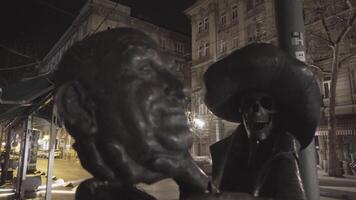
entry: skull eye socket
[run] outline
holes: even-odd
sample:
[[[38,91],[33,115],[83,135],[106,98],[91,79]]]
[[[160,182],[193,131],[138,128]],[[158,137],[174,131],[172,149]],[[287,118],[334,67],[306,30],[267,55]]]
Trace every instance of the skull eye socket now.
[[[267,97],[263,97],[261,100],[261,104],[265,109],[272,110],[273,108],[273,103],[272,98]]]

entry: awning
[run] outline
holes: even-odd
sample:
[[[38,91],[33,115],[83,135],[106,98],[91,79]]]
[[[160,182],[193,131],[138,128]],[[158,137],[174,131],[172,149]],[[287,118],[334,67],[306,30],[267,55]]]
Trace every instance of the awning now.
[[[345,136],[356,136],[356,127],[344,127],[340,128],[340,127],[336,129],[336,135]],[[316,136],[327,136],[328,132],[328,129],[326,128],[318,128],[316,132]]]
[[[46,103],[51,97],[53,86],[51,82],[51,76],[42,76],[30,80],[22,81],[16,83],[0,89],[0,122],[5,120],[9,120],[13,119],[17,117],[24,117],[32,113],[36,110],[40,108],[40,106]]]

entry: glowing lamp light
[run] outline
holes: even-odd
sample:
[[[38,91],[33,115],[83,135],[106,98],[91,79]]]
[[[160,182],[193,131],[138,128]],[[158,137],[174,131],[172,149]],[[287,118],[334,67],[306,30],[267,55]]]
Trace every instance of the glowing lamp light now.
[[[200,129],[204,127],[205,126],[205,122],[201,119],[196,118],[193,120],[195,125],[196,125],[196,127]]]

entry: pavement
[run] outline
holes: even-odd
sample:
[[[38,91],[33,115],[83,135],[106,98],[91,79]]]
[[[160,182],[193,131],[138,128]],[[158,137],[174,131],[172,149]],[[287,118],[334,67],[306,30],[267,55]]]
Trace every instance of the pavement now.
[[[54,175],[58,179],[54,183],[51,195],[51,200],[74,200],[75,191],[80,182],[85,179],[92,177],[80,165],[78,161],[72,161],[57,159],[55,159],[54,170]],[[321,200],[356,200],[356,176],[346,176],[343,178],[338,178],[328,177],[323,171],[319,170],[318,173],[319,177]],[[178,187],[172,179],[166,179],[151,185],[140,184],[138,187],[143,190],[154,196],[160,200],[177,200],[179,195],[178,191]],[[42,186],[35,195],[35,198],[26,198],[33,200],[45,200],[45,183],[46,177],[42,176]],[[0,200],[9,199],[9,195],[13,194],[13,190],[8,187],[0,188]],[[46,170],[47,161],[39,158],[37,165],[37,169],[45,172]]]
[[[337,178],[335,177],[331,177],[327,176],[325,172],[321,170],[318,170],[319,181],[320,189],[320,194],[321,196],[330,197],[338,199],[356,200],[356,176],[354,175],[344,175],[344,177]]]

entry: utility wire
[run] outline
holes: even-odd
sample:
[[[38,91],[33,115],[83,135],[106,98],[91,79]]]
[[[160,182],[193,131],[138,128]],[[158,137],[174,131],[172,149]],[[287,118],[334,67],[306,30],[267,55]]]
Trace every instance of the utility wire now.
[[[74,18],[76,17],[76,15],[71,13],[67,11],[52,5],[48,3],[41,0],[37,0],[38,3],[39,1],[39,3],[51,8],[61,13],[71,17]]]
[[[98,26],[93,33],[94,34],[96,33],[108,18],[113,12],[117,7],[121,1],[119,0],[118,0],[115,5],[107,14],[102,21]]]
[[[40,62],[38,59],[32,56],[27,55],[19,52],[15,50],[1,44],[0,43],[0,47],[1,47],[8,51],[12,53],[26,58],[35,60],[38,65]]]
[[[37,62],[33,62],[35,63],[23,64],[25,65],[20,65],[9,67],[0,67],[0,71],[8,71],[20,69],[32,66],[38,64]]]

